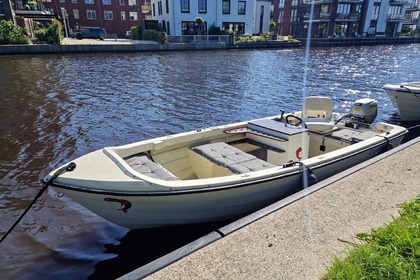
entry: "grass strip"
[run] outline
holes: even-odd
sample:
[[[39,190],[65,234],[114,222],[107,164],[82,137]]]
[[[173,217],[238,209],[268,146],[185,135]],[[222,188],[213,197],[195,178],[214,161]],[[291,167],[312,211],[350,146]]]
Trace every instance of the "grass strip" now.
[[[364,279],[368,280],[372,279],[379,280],[383,279],[390,280],[396,279],[420,280],[420,194],[414,200],[405,203],[401,206],[400,217],[396,218],[384,227],[376,229],[372,229],[370,234],[362,233],[356,235],[356,238],[362,241],[362,244],[353,244],[354,247],[350,250],[345,260],[335,257],[332,265],[327,271],[326,275],[321,278],[323,280],[353,279],[357,280]]]

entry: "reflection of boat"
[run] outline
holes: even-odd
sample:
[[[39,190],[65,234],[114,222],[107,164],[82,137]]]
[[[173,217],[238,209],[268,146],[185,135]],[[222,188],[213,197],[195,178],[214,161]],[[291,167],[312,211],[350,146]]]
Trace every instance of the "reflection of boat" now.
[[[395,108],[397,109],[402,121],[413,121],[420,120],[420,82],[412,82],[410,83],[403,83],[385,84],[382,88],[388,95]]]
[[[370,99],[357,100],[346,122],[340,120],[336,125],[332,120],[332,99],[321,97],[311,97],[306,99],[303,111],[276,117],[271,117],[192,131],[143,141],[123,146],[104,148],[81,157],[45,177],[44,181],[100,216],[116,224],[129,228],[144,228],[196,223],[231,219],[254,211],[302,189],[304,180],[310,184],[328,177],[379,154],[391,147],[399,145],[406,131],[403,127],[378,122],[371,130],[368,124],[359,122],[372,119],[372,108],[376,112],[376,103]]]

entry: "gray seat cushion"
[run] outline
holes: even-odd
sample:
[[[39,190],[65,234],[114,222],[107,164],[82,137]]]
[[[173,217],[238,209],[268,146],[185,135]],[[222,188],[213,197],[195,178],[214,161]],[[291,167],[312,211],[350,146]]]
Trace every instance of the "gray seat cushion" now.
[[[132,168],[136,171],[144,175],[154,178],[169,181],[180,180],[164,168],[158,164],[149,159],[147,155],[143,153],[140,153],[123,159],[130,165],[131,169]]]
[[[238,149],[223,142],[219,142],[215,143],[211,143],[199,146],[192,148],[192,150],[219,165],[225,167],[229,169],[234,173],[238,174],[261,170],[268,168],[275,167],[275,166],[252,155],[244,152]]]

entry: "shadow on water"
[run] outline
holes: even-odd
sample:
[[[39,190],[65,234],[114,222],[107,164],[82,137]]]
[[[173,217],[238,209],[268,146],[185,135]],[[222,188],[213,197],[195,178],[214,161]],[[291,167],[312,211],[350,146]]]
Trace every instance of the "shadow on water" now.
[[[208,223],[196,225],[186,225],[153,229],[131,230],[123,237],[119,239],[120,244],[116,245],[110,244],[106,244],[104,253],[117,255],[117,257],[98,262],[95,267],[95,272],[88,277],[88,279],[114,279],[132,271],[153,261],[211,232],[232,222],[233,221],[223,221],[225,222]]]

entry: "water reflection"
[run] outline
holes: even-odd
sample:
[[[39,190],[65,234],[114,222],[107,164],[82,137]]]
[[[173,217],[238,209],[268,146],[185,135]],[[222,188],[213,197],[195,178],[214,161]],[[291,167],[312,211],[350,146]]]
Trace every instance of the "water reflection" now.
[[[285,50],[243,50],[166,53],[90,54],[26,56],[0,56],[0,143],[2,147],[0,151],[0,234],[4,234],[30,202],[40,188],[39,179],[52,169],[67,161],[103,147],[123,144],[163,135],[277,114],[281,108],[291,112],[300,109],[303,89],[304,49]],[[66,279],[104,278],[108,275],[122,274],[211,230],[211,226],[175,230],[180,233],[171,239],[167,230],[130,231],[108,223],[50,189],[28,214],[22,222],[0,246],[0,268],[5,279],[29,279],[54,276]],[[379,100],[379,120],[389,121],[395,110],[380,88],[384,83],[420,80],[419,47],[414,45],[320,48],[311,50],[307,73],[307,92],[312,95],[325,95],[333,98],[335,110],[344,113],[357,98],[369,97]]]

